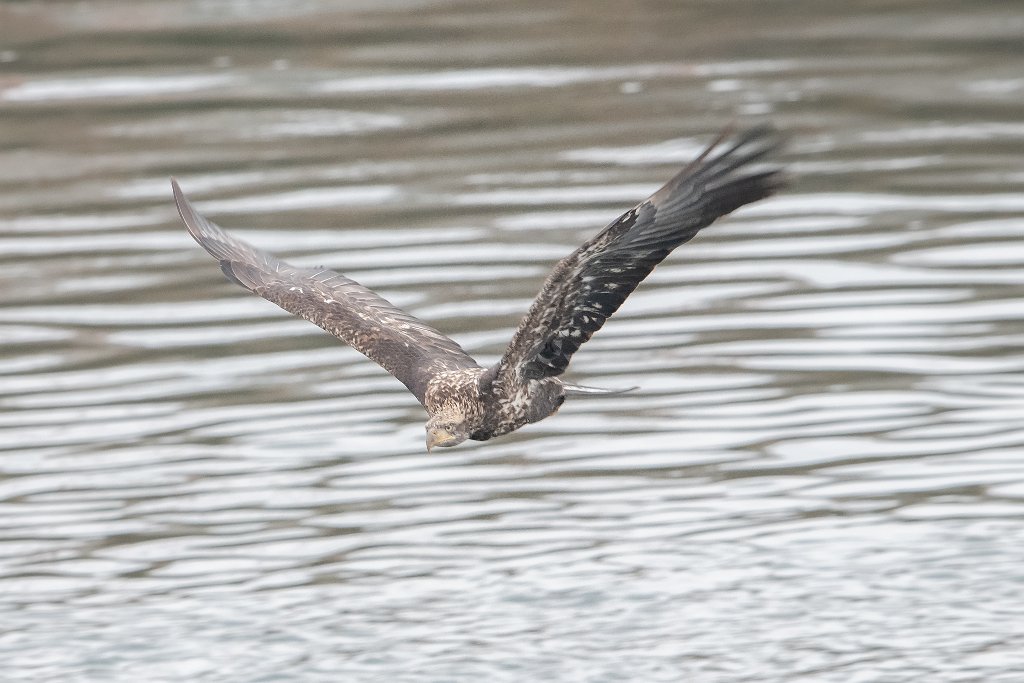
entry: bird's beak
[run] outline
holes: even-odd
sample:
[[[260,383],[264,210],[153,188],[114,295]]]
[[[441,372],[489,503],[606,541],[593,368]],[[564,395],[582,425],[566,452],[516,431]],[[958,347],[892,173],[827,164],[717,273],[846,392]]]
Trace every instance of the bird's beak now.
[[[453,436],[448,431],[441,429],[432,429],[427,432],[426,437],[426,447],[429,454],[434,446],[443,445],[452,440]]]

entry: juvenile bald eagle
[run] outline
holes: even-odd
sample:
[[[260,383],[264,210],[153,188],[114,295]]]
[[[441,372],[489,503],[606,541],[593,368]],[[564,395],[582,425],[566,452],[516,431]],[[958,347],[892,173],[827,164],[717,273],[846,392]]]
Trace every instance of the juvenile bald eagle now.
[[[765,165],[780,145],[780,137],[768,126],[747,130],[726,146],[721,135],[696,159],[651,196],[629,210],[555,266],[499,361],[488,369],[481,366],[453,340],[345,276],[329,270],[297,268],[234,237],[197,213],[174,179],[171,183],[178,211],[193,238],[218,261],[228,279],[331,333],[386,369],[410,390],[429,414],[426,427],[426,448],[455,446],[467,439],[488,440],[545,418],[557,411],[568,394],[587,392],[559,379],[574,353],[602,326],[638,285],[672,250],[691,239],[704,227],[741,206],[762,199],[781,187],[780,168]]]

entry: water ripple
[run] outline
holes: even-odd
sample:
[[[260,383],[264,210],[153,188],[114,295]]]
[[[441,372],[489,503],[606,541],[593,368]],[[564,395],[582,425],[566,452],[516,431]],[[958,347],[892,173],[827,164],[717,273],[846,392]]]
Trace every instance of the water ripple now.
[[[1005,3],[935,3],[881,14],[859,2],[759,15],[759,36],[749,34],[749,8],[519,6],[301,2],[193,3],[188,13],[100,0],[83,7],[0,2],[0,107],[6,123],[0,170],[0,638],[5,681],[209,681],[851,681],[908,680],[1017,682],[1024,636],[1017,613],[1024,545],[1024,320],[1019,180],[1024,128],[1006,113],[1021,81],[1005,49],[1020,19]],[[497,359],[552,265],[689,161],[737,113],[769,118],[790,136],[791,188],[715,226],[666,260],[574,360],[568,380],[634,392],[568,402],[556,416],[500,439],[423,454],[423,410],[396,380],[326,334],[229,284],[180,226],[167,181],[176,175],[203,211],[250,242],[302,266],[337,268],[455,337],[486,364]]]

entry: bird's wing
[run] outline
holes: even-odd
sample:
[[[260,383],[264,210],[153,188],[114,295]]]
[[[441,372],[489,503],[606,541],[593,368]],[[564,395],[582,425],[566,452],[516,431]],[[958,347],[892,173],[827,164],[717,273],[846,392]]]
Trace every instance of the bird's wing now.
[[[351,279],[330,270],[297,268],[232,236],[198,213],[182,192],[176,181],[172,180],[174,197],[181,217],[195,241],[220,262],[221,269],[229,279],[286,310],[319,326],[376,362],[397,378],[423,403],[428,381],[439,372],[479,367],[477,363],[454,341]]]
[[[698,231],[741,206],[771,195],[783,182],[780,168],[766,164],[782,142],[778,133],[768,126],[749,129],[727,145],[723,145],[724,133],[695,160],[651,196],[627,212],[555,266],[497,365],[491,371],[494,376],[518,383],[528,380],[559,375],[566,369],[572,355],[602,326],[637,286],[672,250],[691,239]]]

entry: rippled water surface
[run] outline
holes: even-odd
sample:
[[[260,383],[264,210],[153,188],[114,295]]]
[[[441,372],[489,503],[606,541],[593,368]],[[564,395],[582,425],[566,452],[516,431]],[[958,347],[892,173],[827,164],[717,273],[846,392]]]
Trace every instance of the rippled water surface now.
[[[377,681],[1018,682],[1024,675],[1024,80],[1024,15],[1014,2],[957,3],[683,2],[121,2],[0,2],[0,657],[6,681]],[[365,283],[449,333],[486,362],[496,359],[552,263],[661,183],[728,122],[771,121],[790,134],[791,188],[728,219],[670,257],[573,362],[571,379],[588,385],[641,388],[620,397],[572,401],[555,417],[497,441],[423,454],[423,410],[395,379],[324,333],[228,283],[177,221],[167,178],[176,175],[201,209],[255,243],[305,265],[328,265]]]

